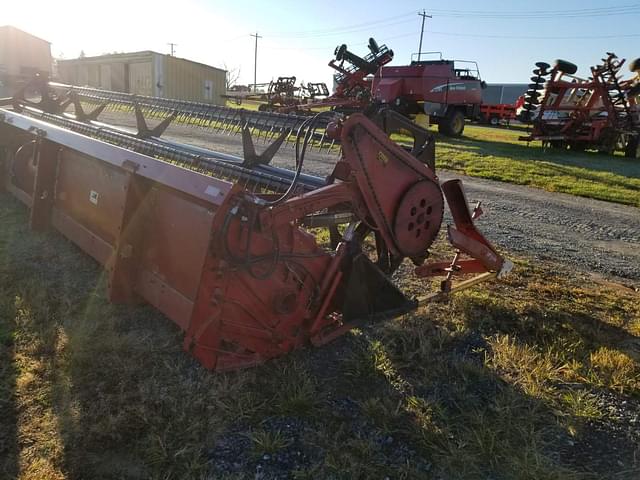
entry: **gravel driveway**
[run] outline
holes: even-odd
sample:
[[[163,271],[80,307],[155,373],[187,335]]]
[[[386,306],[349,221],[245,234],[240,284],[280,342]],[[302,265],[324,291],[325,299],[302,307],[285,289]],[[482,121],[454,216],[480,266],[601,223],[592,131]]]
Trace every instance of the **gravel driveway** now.
[[[482,201],[485,213],[479,221],[479,227],[491,241],[505,251],[528,255],[534,258],[556,261],[570,268],[620,279],[631,286],[640,286],[640,209],[633,207],[557,193],[553,193],[538,189],[470,177],[445,170],[438,172],[441,179],[459,178],[463,179],[469,202]],[[172,125],[162,137],[201,146],[226,153],[242,155],[241,137],[217,134],[207,130],[179,125]],[[330,173],[337,158],[336,154],[318,153],[314,151],[307,154],[305,161],[305,172],[323,176]],[[273,160],[274,165],[289,167],[293,165],[293,148],[283,147]],[[133,126],[130,116],[119,113],[105,113],[102,118],[107,122],[124,126]],[[257,142],[258,153],[265,147]]]

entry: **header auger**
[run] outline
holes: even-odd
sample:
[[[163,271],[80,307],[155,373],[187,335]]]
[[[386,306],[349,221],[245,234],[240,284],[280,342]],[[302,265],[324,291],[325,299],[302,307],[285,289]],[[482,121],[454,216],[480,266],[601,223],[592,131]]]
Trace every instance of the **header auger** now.
[[[0,185],[31,209],[30,226],[37,230],[55,228],[106,268],[110,301],[126,303],[144,299],[174,321],[185,333],[184,348],[209,369],[220,371],[252,366],[310,344],[321,345],[357,326],[402,315],[433,299],[507,273],[511,266],[473,225],[481,209],[470,210],[459,180],[440,183],[433,166],[433,137],[395,112],[382,109],[369,118],[355,113],[345,120],[328,111],[305,119],[293,134],[295,147],[295,172],[268,164],[283,137],[257,156],[248,125],[241,126],[246,155],[238,157],[159,138],[161,130],[147,128],[143,135],[94,122],[91,112],[76,116],[63,113],[61,99],[35,104],[20,97],[3,101],[0,110]],[[322,178],[301,173],[316,128],[323,126],[341,145],[342,153],[329,177]],[[408,298],[389,278],[406,258],[415,264],[414,274],[419,278],[444,277],[439,290],[418,298]],[[454,222],[446,228],[453,249],[451,262],[429,262],[429,251],[441,228],[446,202]],[[199,104],[190,112],[186,103],[145,99],[134,108],[196,118],[203,114]],[[399,128],[412,130],[415,141],[411,153],[390,140],[389,133]],[[328,229],[330,245],[320,245],[312,228]],[[112,94],[100,91],[99,101]],[[78,95],[94,94],[80,89]]]

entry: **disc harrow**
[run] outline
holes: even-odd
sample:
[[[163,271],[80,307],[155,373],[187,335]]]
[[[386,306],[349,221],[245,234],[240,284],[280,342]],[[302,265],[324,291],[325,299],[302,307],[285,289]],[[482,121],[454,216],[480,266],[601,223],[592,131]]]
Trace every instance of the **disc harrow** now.
[[[598,65],[591,67],[591,77],[584,79],[576,76],[577,66],[569,61],[557,60],[553,68],[545,62],[538,62],[525,97],[525,102],[518,118],[530,125],[529,135],[519,138],[525,141],[540,140],[545,147],[578,150],[592,149],[611,154],[621,150],[627,157],[640,158],[640,103],[637,98],[640,91],[640,65],[637,60],[630,63],[630,69],[636,76],[623,81],[621,73],[625,60],[617,57],[614,53],[608,52]]]

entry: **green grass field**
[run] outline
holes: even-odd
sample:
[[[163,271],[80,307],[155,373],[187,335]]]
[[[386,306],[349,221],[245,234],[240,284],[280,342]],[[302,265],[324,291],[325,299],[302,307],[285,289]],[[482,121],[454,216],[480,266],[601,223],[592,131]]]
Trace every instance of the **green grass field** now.
[[[454,139],[438,135],[436,150],[437,165],[442,168],[458,171],[467,175],[540,188],[548,191],[565,193],[640,207],[640,159],[628,159],[621,156],[612,156],[589,152],[580,153],[565,151],[543,150],[538,142],[528,145],[517,138],[524,133],[518,129],[495,128],[472,125],[466,125],[463,138]]]
[[[437,166],[441,168],[457,171],[467,175],[540,188],[548,191],[565,193],[640,207],[640,159],[627,159],[619,155],[613,156],[589,152],[578,153],[569,151],[543,150],[539,141],[528,145],[517,138],[525,133],[524,127],[518,125],[511,128],[496,128],[467,124],[462,138],[458,139],[437,135]],[[257,109],[258,103],[244,101],[240,108]],[[404,136],[393,136],[397,141],[408,141]],[[237,107],[236,103],[228,102],[228,106]]]
[[[27,210],[6,194],[0,196],[0,479],[232,479],[255,478],[336,479],[628,479],[640,476],[636,443],[624,435],[638,430],[618,410],[640,411],[640,304],[637,291],[569,272],[565,268],[519,260],[514,274],[506,280],[463,292],[447,302],[434,303],[400,319],[356,331],[319,350],[310,348],[246,371],[212,375],[181,350],[181,332],[168,320],[148,306],[126,307],[106,303],[104,272],[90,259],[56,233],[36,234],[27,230]],[[400,280],[405,288],[417,294],[425,288],[421,283]],[[283,474],[279,459],[286,457],[292,466]]]

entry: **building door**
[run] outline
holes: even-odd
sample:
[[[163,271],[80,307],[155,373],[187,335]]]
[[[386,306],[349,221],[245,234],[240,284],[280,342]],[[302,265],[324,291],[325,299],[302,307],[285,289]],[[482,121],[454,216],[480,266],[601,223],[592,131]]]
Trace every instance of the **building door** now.
[[[111,66],[108,64],[100,65],[100,88],[108,90],[112,90],[111,79]]]
[[[130,63],[129,70],[129,81],[130,93],[150,96],[152,93],[151,62]]]
[[[88,66],[84,65],[80,65],[76,68],[78,68],[77,73],[77,80],[76,78],[77,85],[83,86],[87,86],[89,83],[89,75]]]
[[[204,80],[204,90],[203,97],[205,101],[209,101],[209,102],[213,100],[213,81],[211,80]]]

